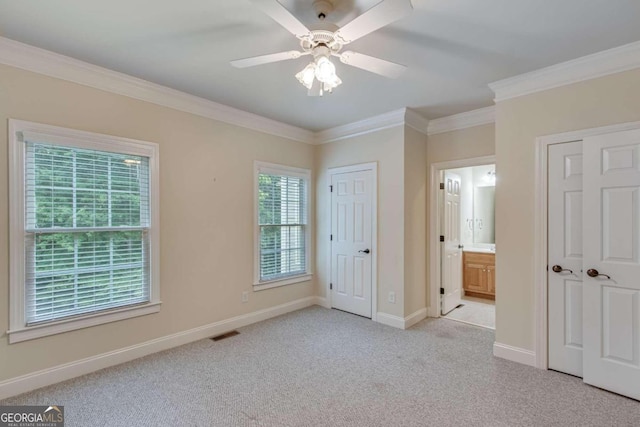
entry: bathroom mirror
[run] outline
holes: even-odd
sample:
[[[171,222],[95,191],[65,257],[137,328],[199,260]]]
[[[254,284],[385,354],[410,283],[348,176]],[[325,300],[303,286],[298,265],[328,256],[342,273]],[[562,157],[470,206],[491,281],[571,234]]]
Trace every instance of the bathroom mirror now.
[[[473,230],[473,239],[474,243],[495,244],[495,186],[474,187],[473,218],[474,223]]]

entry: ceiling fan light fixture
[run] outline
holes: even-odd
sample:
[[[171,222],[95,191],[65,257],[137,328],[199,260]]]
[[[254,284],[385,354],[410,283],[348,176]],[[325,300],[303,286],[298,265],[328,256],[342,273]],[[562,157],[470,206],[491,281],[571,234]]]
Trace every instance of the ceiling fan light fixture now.
[[[325,91],[332,92],[332,90],[342,84],[342,80],[336,75],[333,76],[335,77],[331,80],[326,82],[323,82],[324,90]]]
[[[342,84],[342,80],[337,76],[335,66],[326,55],[318,55],[315,60],[308,64],[303,70],[296,74],[298,81],[309,90],[312,96],[321,96],[325,92],[331,93],[333,89]]]
[[[322,56],[316,59],[315,77],[321,82],[324,83],[328,83],[333,81],[337,78],[335,65],[325,56]]]
[[[312,87],[316,73],[316,66],[315,62],[312,62],[306,66],[303,70],[296,74],[296,77],[300,83],[308,89]]]

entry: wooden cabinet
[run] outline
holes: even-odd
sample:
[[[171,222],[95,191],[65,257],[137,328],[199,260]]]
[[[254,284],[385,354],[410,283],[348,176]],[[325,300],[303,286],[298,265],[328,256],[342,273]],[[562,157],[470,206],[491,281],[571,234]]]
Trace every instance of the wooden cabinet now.
[[[483,298],[495,299],[495,254],[491,253],[473,252],[464,252],[463,259],[463,287],[465,295]]]

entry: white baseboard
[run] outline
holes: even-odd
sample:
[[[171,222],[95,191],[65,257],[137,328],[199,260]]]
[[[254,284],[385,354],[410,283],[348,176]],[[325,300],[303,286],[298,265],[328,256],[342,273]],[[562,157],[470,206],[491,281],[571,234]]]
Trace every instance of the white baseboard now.
[[[398,316],[392,315],[385,313],[377,312],[376,317],[376,321],[383,324],[400,329],[407,329],[419,322],[427,317],[427,308],[423,308],[404,318]]]
[[[423,308],[421,309],[406,317],[405,316],[404,323],[404,329],[407,329],[423,320],[427,317],[428,312],[428,308]]]
[[[494,342],[493,348],[493,352],[494,356],[519,363],[531,366],[536,367],[536,355],[533,351],[507,345],[496,342]]]
[[[389,326],[394,327],[400,329],[404,329],[405,322],[404,318],[380,312],[376,312],[376,322]]]
[[[315,305],[317,305],[325,308],[330,309],[331,307],[327,298],[323,297],[316,296],[315,299]]]
[[[143,343],[109,352],[24,375],[0,382],[0,400],[70,379],[158,352],[199,340],[214,336],[245,326],[317,304],[322,305],[324,298],[314,297],[308,297],[277,306],[238,316],[185,331],[148,341]]]

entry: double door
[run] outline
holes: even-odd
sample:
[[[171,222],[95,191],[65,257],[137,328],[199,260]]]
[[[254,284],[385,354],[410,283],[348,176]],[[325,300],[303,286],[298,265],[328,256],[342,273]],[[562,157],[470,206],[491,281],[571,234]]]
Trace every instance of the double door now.
[[[586,138],[581,141],[550,146],[548,161],[548,243],[548,282],[549,368],[582,377],[585,382],[636,399],[640,399],[640,131],[629,131]]]

